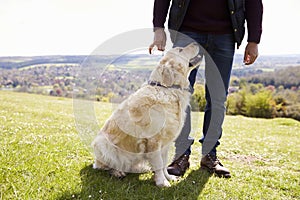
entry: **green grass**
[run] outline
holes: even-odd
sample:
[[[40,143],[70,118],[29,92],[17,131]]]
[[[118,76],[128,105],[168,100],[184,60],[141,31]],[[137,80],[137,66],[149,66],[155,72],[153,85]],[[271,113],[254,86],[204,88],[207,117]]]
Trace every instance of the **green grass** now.
[[[108,199],[114,200],[119,199],[183,199],[187,200],[204,199],[300,199],[300,141],[299,137],[300,129],[300,123],[291,119],[263,119],[247,118],[240,116],[227,116],[223,127],[224,131],[220,146],[218,149],[220,158],[223,164],[231,170],[232,179],[221,179],[199,169],[199,156],[201,152],[201,145],[197,142],[193,145],[190,168],[186,175],[177,182],[173,182],[171,188],[159,188],[155,186],[151,172],[143,174],[131,174],[121,181],[109,176],[107,172],[92,170],[93,157],[88,148],[81,140],[77,132],[75,125],[72,99],[68,99],[0,91],[0,200],[13,199]],[[110,104],[95,103],[96,111],[99,122],[103,122],[109,115],[111,108]],[[200,137],[201,124],[193,124],[198,127],[192,135],[196,138]],[[193,113],[194,117],[201,121],[204,113]]]

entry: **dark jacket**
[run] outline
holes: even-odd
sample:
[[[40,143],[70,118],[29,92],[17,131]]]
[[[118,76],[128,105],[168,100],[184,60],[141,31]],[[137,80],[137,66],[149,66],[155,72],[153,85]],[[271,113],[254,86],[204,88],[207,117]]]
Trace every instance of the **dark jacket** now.
[[[236,43],[237,43],[237,47],[239,47],[244,37],[245,33],[245,0],[228,0],[228,6],[231,17],[233,31]],[[185,15],[187,11],[190,0],[172,0],[172,4],[170,9],[169,14],[168,28],[176,31],[171,31],[171,37],[173,41],[174,41],[176,37],[176,33],[180,28],[183,22]]]

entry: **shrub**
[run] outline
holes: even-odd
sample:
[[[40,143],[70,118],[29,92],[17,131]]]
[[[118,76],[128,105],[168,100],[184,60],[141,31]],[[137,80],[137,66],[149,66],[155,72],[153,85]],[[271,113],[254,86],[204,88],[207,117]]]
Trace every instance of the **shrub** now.
[[[297,120],[300,121],[300,103],[296,104],[288,106],[287,105],[286,111],[286,115],[284,117],[292,118]]]
[[[272,92],[268,90],[261,90],[255,94],[247,94],[245,100],[245,115],[251,117],[255,117],[270,118],[274,117],[275,105],[275,103],[272,98]]]
[[[191,104],[192,111],[204,111],[206,103],[205,96],[205,88],[204,86],[199,84],[195,84],[194,87],[194,92],[191,98],[191,100],[190,104]]]
[[[237,93],[233,93],[228,95],[227,99],[226,108],[226,113],[232,115],[239,115],[243,113],[244,104],[245,100],[245,96],[243,92],[239,92]]]

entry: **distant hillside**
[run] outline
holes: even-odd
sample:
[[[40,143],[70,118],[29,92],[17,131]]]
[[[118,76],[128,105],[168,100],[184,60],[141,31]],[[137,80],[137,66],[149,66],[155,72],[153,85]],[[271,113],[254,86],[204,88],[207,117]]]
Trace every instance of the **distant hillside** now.
[[[256,67],[260,65],[264,65],[266,66],[271,65],[276,68],[276,67],[280,67],[294,65],[300,65],[300,54],[292,54],[288,55],[260,55],[252,66]],[[243,55],[240,54],[236,54],[235,56],[234,63],[234,64],[237,68],[237,64],[239,63],[242,63],[243,59]]]
[[[272,72],[278,69],[284,69],[287,67],[296,66],[300,66],[300,55],[295,54],[295,55],[272,56],[259,56],[254,64],[247,66],[243,65],[243,55],[239,54],[238,53],[235,57],[233,66],[232,75],[240,78],[243,77],[248,77],[254,75],[260,74],[266,72]]]
[[[128,64],[129,62],[136,61],[140,62],[142,64],[141,62],[145,62],[149,61],[150,57],[152,60],[157,61],[159,57],[157,56],[137,54],[136,55],[132,54],[130,55],[100,55],[102,56],[96,55],[79,55],[75,56],[71,55],[65,56],[61,55],[53,56],[44,56],[22,57],[19,56],[15,57],[0,57],[0,69],[16,69],[25,67],[29,66],[45,64],[64,64],[62,63],[71,64],[80,64],[85,61],[86,58],[89,62],[98,63],[105,63],[109,64],[111,62],[116,62],[119,64]]]
[[[89,99],[105,102],[120,102],[135,91],[148,80],[151,72],[162,57],[162,55],[125,54],[123,55],[107,55],[101,56],[97,55],[89,56],[47,56],[25,57],[0,57],[0,90],[10,90],[55,96],[74,97]],[[248,66],[242,66],[243,59],[242,55],[236,55],[232,73],[231,86],[229,93],[233,93],[235,102],[231,104],[231,114],[245,114],[244,110],[245,104],[243,96],[244,90],[248,94],[256,95],[257,91],[265,90],[265,87],[272,92],[272,103],[269,116],[291,117],[298,120],[300,119],[299,113],[300,109],[299,99],[300,79],[300,56],[295,55],[276,57],[270,56],[260,57],[254,65]],[[204,85],[204,63],[202,63],[199,68],[197,76],[197,84]],[[204,93],[200,93],[193,105],[197,108],[200,107],[198,103],[205,105],[201,100]],[[249,86],[248,91],[244,86]],[[267,105],[271,104],[269,100]]]
[[[31,57],[0,57],[0,68],[6,69],[19,68],[25,67],[28,66],[41,64],[54,63],[81,63],[84,59],[87,56],[35,56]]]
[[[282,86],[285,88],[300,87],[300,64],[297,66],[291,67],[287,67],[283,69],[276,69],[275,71],[271,72],[266,72],[248,77],[246,81],[253,83],[261,83],[265,86],[272,85],[276,87]]]
[[[135,61],[140,64],[144,65],[144,62],[148,62],[152,60],[157,62],[161,56],[146,55],[140,54],[131,54],[127,55],[103,55],[99,56],[81,55],[65,55],[45,56],[41,56],[23,57],[19,56],[5,57],[0,57],[0,68],[5,69],[20,68],[28,66],[42,64],[46,64],[50,63],[53,64],[58,63],[79,64],[83,62],[87,57],[90,61],[102,63],[109,61],[116,61],[120,64],[127,64],[130,62]],[[260,69],[267,69],[272,70],[276,68],[286,67],[287,66],[300,65],[300,55],[273,56],[260,56],[255,64],[250,67],[243,66],[243,55],[237,54],[235,57],[233,67],[234,72],[238,72],[237,75],[241,71],[249,72],[250,71],[256,71]]]

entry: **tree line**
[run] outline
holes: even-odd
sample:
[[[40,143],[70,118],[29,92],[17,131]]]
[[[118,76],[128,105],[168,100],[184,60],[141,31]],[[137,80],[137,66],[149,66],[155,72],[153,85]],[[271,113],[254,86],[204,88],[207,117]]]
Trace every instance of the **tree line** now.
[[[279,117],[283,117],[292,118],[300,121],[300,66],[296,67],[290,67],[272,72],[265,73],[247,78],[233,78],[231,81],[229,92],[226,105],[226,113],[230,115],[242,115],[250,117],[270,118]],[[194,111],[204,111],[205,107],[205,98],[204,85],[196,84],[195,87],[195,91],[191,99],[191,106]]]

